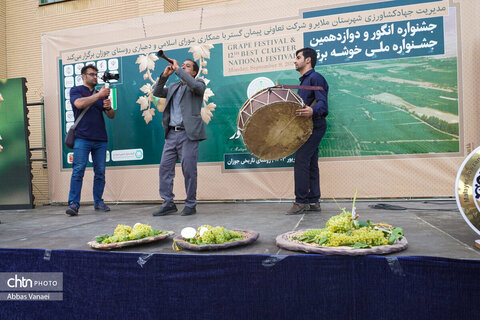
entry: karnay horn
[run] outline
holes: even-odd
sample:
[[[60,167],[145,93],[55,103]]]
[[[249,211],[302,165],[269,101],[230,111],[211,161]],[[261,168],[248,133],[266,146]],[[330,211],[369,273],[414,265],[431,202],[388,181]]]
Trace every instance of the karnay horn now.
[[[173,64],[173,60],[170,59],[165,55],[163,50],[159,50],[157,53],[157,56],[160,58],[162,58],[166,60],[170,63]]]

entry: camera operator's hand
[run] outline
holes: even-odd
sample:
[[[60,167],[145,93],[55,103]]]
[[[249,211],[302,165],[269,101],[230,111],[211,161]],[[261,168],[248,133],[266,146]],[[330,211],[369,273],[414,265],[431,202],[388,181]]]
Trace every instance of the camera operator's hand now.
[[[98,94],[97,92],[99,98],[104,98],[108,97],[110,93],[110,89],[105,87],[103,87],[99,90]]]
[[[106,99],[104,100],[103,101],[103,109],[104,107],[105,111],[108,111],[113,108],[111,106],[111,101],[110,99]]]
[[[163,73],[163,76],[167,77],[171,75],[172,73],[173,75],[174,70],[171,64],[169,66],[168,64]]]
[[[103,108],[108,118],[113,119],[115,116],[115,111],[112,107],[112,105],[111,100],[107,98],[103,100]]]

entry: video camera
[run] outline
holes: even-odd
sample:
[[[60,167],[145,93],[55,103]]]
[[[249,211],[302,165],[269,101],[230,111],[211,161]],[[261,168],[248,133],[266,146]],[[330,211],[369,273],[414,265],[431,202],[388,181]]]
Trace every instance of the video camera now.
[[[111,79],[112,80],[119,80],[119,74],[117,73],[113,73],[105,72],[101,78],[105,83],[109,83]]]

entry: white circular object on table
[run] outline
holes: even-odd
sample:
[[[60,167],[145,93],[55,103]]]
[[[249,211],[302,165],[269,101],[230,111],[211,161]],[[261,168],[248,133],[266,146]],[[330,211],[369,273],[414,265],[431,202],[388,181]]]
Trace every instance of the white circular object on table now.
[[[196,236],[196,230],[192,227],[185,227],[187,228],[183,228],[181,232],[181,236],[186,239],[190,239]]]

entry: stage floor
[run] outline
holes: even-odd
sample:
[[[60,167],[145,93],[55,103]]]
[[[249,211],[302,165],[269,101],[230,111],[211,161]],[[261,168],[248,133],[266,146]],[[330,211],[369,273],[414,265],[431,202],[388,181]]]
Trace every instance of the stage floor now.
[[[137,222],[150,224],[154,229],[171,230],[178,234],[185,227],[190,226],[196,228],[202,224],[219,225],[231,229],[253,230],[260,233],[259,239],[251,245],[210,252],[175,251],[172,247],[173,242],[170,238],[154,243],[117,249],[116,252],[138,252],[172,254],[225,254],[229,255],[248,254],[269,254],[290,255],[303,253],[285,250],[276,246],[275,239],[277,235],[294,230],[323,227],[328,219],[341,211],[333,201],[324,201],[322,205],[322,211],[290,216],[284,214],[292,204],[287,202],[260,202],[198,203],[197,214],[190,216],[179,216],[184,204],[177,204],[179,210],[176,214],[153,218],[152,213],[158,209],[161,204],[108,204],[112,210],[106,213],[93,211],[93,205],[82,205],[78,216],[70,217],[65,214],[66,206],[41,206],[31,210],[0,210],[0,248],[31,248],[48,249],[91,250],[87,244],[98,235],[111,234],[118,224],[126,224],[132,226]],[[408,249],[390,256],[431,256],[460,259],[473,259],[480,260],[480,250],[475,247],[475,241],[480,238],[465,222],[457,208],[454,200],[403,201],[389,201],[377,200],[357,201],[357,212],[362,220],[370,220],[374,222],[384,222],[403,228],[409,243]],[[405,207],[407,210],[399,210],[373,209],[368,206],[382,204]],[[351,211],[351,201],[340,201],[339,205]]]

